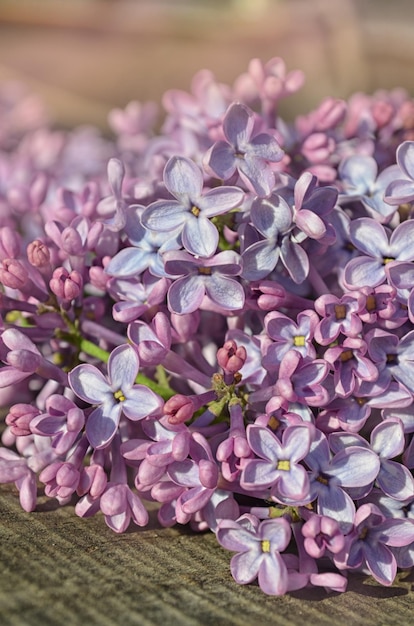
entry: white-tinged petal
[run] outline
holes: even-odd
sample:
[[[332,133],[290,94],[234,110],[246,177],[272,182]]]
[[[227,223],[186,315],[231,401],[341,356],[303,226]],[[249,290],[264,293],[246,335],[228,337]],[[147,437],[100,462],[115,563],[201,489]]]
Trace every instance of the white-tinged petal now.
[[[205,288],[203,280],[200,276],[190,276],[175,280],[170,287],[167,295],[168,307],[172,312],[179,314],[191,313],[199,308],[205,295]]]
[[[242,285],[234,280],[225,276],[216,273],[211,275],[210,279],[205,281],[205,289],[208,296],[213,302],[222,308],[228,310],[239,310],[243,308],[245,300],[245,294]]]
[[[378,258],[382,258],[389,255],[389,244],[387,235],[384,227],[373,219],[369,218],[359,218],[352,221],[350,225],[350,238],[355,247],[363,253],[371,257]]]
[[[99,404],[105,402],[108,398],[113,396],[111,386],[101,372],[94,366],[90,364],[82,364],[77,366],[68,374],[68,378],[70,386],[76,395],[83,400],[92,404]]]
[[[107,403],[96,408],[89,416],[86,423],[86,435],[92,447],[96,449],[102,448],[109,444],[115,435],[117,431],[122,408],[120,403],[111,404]]]
[[[122,409],[126,416],[133,421],[140,420],[160,410],[163,404],[161,398],[154,392],[144,385],[134,385],[127,393],[126,399],[122,404]]]
[[[108,377],[113,391],[123,390],[124,391],[131,388],[137,376],[139,369],[139,359],[138,355],[132,346],[128,344],[124,344],[117,347],[111,352],[108,362]]]
[[[201,193],[203,185],[203,178],[199,167],[194,162],[187,158],[182,156],[172,156],[168,161],[164,170],[164,182],[167,188],[177,199],[186,198],[197,198]]]
[[[217,229],[209,219],[202,216],[196,217],[189,214],[182,231],[182,242],[187,251],[197,256],[204,257],[212,257],[216,251],[219,239],[219,235]]]
[[[172,231],[182,226],[186,220],[188,212],[191,207],[187,207],[177,201],[169,200],[160,200],[153,203],[146,208],[141,219],[144,226],[155,231]]]
[[[111,260],[105,270],[105,272],[111,276],[121,277],[126,278],[135,276],[142,273],[151,263],[152,255],[150,252],[134,247],[128,247],[119,251]]]
[[[265,555],[260,548],[260,543],[258,540],[257,544],[257,548],[233,556],[230,563],[230,567],[233,578],[240,584],[247,584],[253,581],[257,576],[262,561]]]

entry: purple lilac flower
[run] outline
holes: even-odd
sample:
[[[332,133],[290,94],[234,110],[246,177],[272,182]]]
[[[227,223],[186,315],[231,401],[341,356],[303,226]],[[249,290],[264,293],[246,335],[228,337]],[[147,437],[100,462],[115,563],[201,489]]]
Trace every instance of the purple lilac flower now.
[[[363,381],[374,382],[378,377],[378,370],[374,363],[366,356],[367,348],[366,342],[359,338],[348,337],[340,344],[326,350],[324,357],[332,366],[334,370],[334,382],[336,394],[341,397],[345,397],[352,394],[357,384]]]
[[[307,237],[329,245],[335,241],[335,232],[327,217],[333,210],[337,201],[338,193],[334,187],[317,187],[317,178],[308,172],[304,172],[299,178],[295,184],[294,191],[294,204],[293,211],[295,224]]]
[[[362,329],[362,323],[359,314],[365,302],[362,294],[357,294],[352,293],[346,294],[339,298],[331,294],[322,295],[315,301],[315,309],[323,319],[319,323],[315,329],[315,338],[318,343],[322,345],[327,345],[337,339],[340,333],[350,337],[357,337]]]
[[[363,255],[350,260],[344,270],[344,279],[346,286],[352,289],[360,288],[365,286],[374,287],[384,282],[386,278],[385,267],[388,263],[408,261],[414,260],[414,250],[412,244],[414,233],[414,220],[408,220],[399,224],[391,234],[381,224],[370,218],[359,218],[350,223],[350,239],[353,244]]]
[[[240,584],[248,584],[258,577],[259,586],[267,595],[283,595],[288,587],[288,571],[280,553],[284,551],[288,545],[291,537],[291,530],[288,522],[284,519],[266,520],[261,522],[252,515],[242,515],[237,521],[227,520],[220,522],[217,531],[217,539],[223,547],[237,553],[231,560],[231,572],[234,579]]]
[[[27,512],[33,511],[36,507],[37,493],[37,483],[36,472],[31,468],[27,459],[23,458],[15,452],[6,448],[0,448],[0,483],[5,483],[14,482],[19,490],[20,496],[20,503],[23,509]]]
[[[344,490],[357,487],[363,492],[369,493],[380,469],[380,462],[377,454],[370,450],[357,446],[351,446],[338,452],[335,456],[331,455],[328,442],[323,433],[316,431],[310,450],[303,462],[310,468],[310,501],[317,500],[317,514],[328,516],[339,521],[342,529],[347,529],[354,522],[355,506],[351,496]]]
[[[381,329],[373,329],[367,333],[366,340],[370,356],[379,371],[379,379],[385,389],[393,378],[401,383],[413,393],[414,391],[414,355],[413,351],[414,331],[410,331],[400,339],[395,335]]]
[[[309,502],[309,482],[306,470],[300,462],[308,454],[311,443],[313,432],[311,425],[307,424],[299,424],[287,427],[283,432],[281,442],[268,428],[255,425],[249,425],[246,430],[248,443],[252,451],[260,458],[252,459],[248,458],[243,461],[240,485],[247,490],[260,489],[264,487],[271,487],[270,495],[278,502],[297,502],[303,504]]]
[[[397,418],[388,418],[376,426],[372,431],[370,437],[370,444],[362,437],[358,435],[335,433],[331,434],[329,440],[332,451],[336,452],[349,446],[359,446],[372,450],[377,453],[380,460],[380,469],[376,479],[377,484],[384,494],[397,500],[408,500],[414,493],[414,480],[409,470],[400,463],[390,460],[400,455],[403,451],[405,446],[403,423]]]
[[[338,168],[338,175],[343,185],[346,198],[354,200],[360,200],[367,210],[370,216],[381,222],[389,222],[392,218],[396,210],[391,204],[384,200],[384,193],[392,181],[394,181],[399,170],[397,166],[391,166],[385,169],[378,176],[378,165],[375,159],[370,155],[357,154],[345,158],[340,164]]]
[[[394,176],[394,179],[389,184],[385,191],[385,201],[391,205],[399,205],[405,203],[411,203],[414,199],[414,141],[404,141],[397,149],[396,154],[396,158],[399,169],[403,176],[401,177]]]
[[[200,308],[206,295],[214,305],[223,310],[239,310],[243,308],[245,297],[242,285],[230,277],[239,275],[241,271],[240,258],[234,251],[223,251],[208,259],[196,258],[185,252],[169,252],[164,255],[165,268],[168,273],[179,276],[170,287],[167,295],[169,308],[173,312],[179,314],[190,313]]]
[[[83,411],[70,399],[58,394],[52,394],[46,401],[46,411],[37,415],[30,423],[30,431],[35,434],[47,437],[51,437],[52,445],[57,454],[61,455],[67,453],[73,445],[78,437],[85,423],[85,417]]]
[[[89,441],[94,448],[101,448],[107,446],[116,434],[122,413],[131,420],[136,421],[160,411],[162,407],[161,399],[153,392],[145,386],[134,384],[139,370],[139,361],[137,353],[130,345],[126,344],[115,348],[110,356],[108,363],[108,377],[106,378],[98,368],[90,364],[80,364],[69,373],[69,384],[74,393],[84,401],[97,406],[87,418],[86,431]]]
[[[304,538],[304,546],[308,554],[314,558],[321,558],[327,552],[334,554],[338,553],[343,549],[345,541],[344,535],[341,531],[339,523],[333,518],[313,513],[309,514],[305,512],[305,522],[301,528],[301,533]]]
[[[247,106],[240,103],[233,103],[226,112],[223,121],[223,132],[227,141],[219,141],[214,144],[207,153],[204,160],[207,170],[211,171],[213,175],[224,180],[230,179],[236,171],[249,189],[261,197],[266,197],[272,192],[275,182],[275,175],[269,163],[281,161],[284,154],[275,137],[267,132],[255,133],[255,115]]]
[[[175,484],[186,488],[178,498],[176,505],[177,519],[181,518],[181,512],[185,515],[191,515],[205,507],[218,486],[219,474],[218,466],[213,456],[209,445],[206,439],[198,432],[193,432],[190,443],[190,457],[181,461],[175,461],[168,466],[168,475]]]
[[[355,514],[353,530],[347,535],[345,548],[343,554],[343,562],[346,568],[360,568],[365,565],[377,581],[384,585],[391,585],[395,578],[397,567],[396,560],[391,548],[405,546],[414,541],[414,524],[411,520],[387,519],[374,504],[362,504]],[[340,554],[335,561],[338,565],[342,563]]]
[[[166,275],[162,258],[163,253],[169,250],[177,250],[181,248],[181,244],[177,233],[171,232],[160,232],[153,230],[147,230],[141,223],[140,217],[145,207],[137,205],[133,207],[129,207],[125,229],[130,245],[122,249],[113,257],[105,268],[105,272],[111,276],[123,278],[134,277],[142,273],[148,268],[152,274],[158,277],[165,277]]]
[[[219,232],[209,218],[225,213],[238,206],[242,203],[244,194],[238,187],[218,187],[203,193],[203,176],[197,165],[185,157],[171,157],[166,165],[164,172],[164,184],[175,200],[159,200],[149,205],[144,211],[141,218],[143,225],[147,228],[156,231],[176,232],[180,231],[183,245],[189,253],[203,257],[211,257],[216,251],[219,239]]]
[[[292,228],[293,211],[283,198],[275,193],[266,198],[254,198],[250,210],[250,219],[257,232],[265,238],[248,245],[242,254],[243,264],[243,277],[249,280],[258,280],[267,276],[277,265],[279,258],[296,282],[302,282],[307,275],[308,261],[306,253],[297,242],[293,241],[290,235]]]
[[[272,339],[272,343],[267,347],[266,354],[263,361],[266,367],[270,367],[271,363],[279,363],[288,351],[292,349],[297,351],[304,357],[315,358],[316,352],[312,343],[316,326],[319,321],[317,314],[311,310],[305,310],[298,314],[296,323],[278,310],[267,314],[264,320],[264,324],[268,335]]]

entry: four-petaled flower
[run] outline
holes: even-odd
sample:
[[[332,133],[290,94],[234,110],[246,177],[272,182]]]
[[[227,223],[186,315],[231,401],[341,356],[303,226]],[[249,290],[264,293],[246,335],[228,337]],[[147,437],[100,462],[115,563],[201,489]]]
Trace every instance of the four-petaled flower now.
[[[95,448],[106,447],[116,434],[122,413],[132,421],[136,421],[159,412],[162,407],[162,401],[160,397],[144,385],[134,384],[139,370],[139,359],[135,350],[130,345],[126,344],[117,347],[112,352],[108,361],[108,377],[106,378],[98,368],[90,364],[82,364],[75,367],[69,374],[69,384],[74,393],[84,401],[97,406],[88,416],[86,424],[86,431],[90,444]]]

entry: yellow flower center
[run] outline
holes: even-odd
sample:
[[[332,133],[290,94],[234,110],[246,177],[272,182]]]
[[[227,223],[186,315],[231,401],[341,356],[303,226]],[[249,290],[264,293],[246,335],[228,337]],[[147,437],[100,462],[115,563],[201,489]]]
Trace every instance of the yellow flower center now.
[[[289,471],[290,469],[290,461],[288,460],[279,460],[277,464],[277,469],[280,470],[285,471]]]
[[[301,335],[298,335],[293,337],[293,343],[295,347],[301,347],[305,346],[305,336]]]
[[[126,399],[122,391],[123,390],[119,390],[115,392],[113,394],[116,401],[121,402],[125,401]]]
[[[262,552],[267,553],[271,552],[270,551],[270,541],[268,540],[262,540],[261,545]]]
[[[198,269],[198,273],[204,275],[211,275],[211,268],[207,267],[199,267]]]
[[[200,213],[201,212],[199,208],[195,206],[194,205],[191,209],[191,213],[196,217],[198,217]]]

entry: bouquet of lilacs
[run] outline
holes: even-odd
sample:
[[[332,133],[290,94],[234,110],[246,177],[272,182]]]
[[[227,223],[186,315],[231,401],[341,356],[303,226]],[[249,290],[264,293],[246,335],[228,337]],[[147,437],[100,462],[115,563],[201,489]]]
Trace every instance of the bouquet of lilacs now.
[[[160,525],[189,524],[196,530],[212,530],[223,547],[233,552],[230,572],[240,585],[257,580],[265,594],[279,595],[311,585],[344,592],[349,571],[369,572],[382,584],[391,585],[398,569],[414,565],[414,209],[414,101],[402,90],[353,95],[348,101],[328,97],[314,110],[287,123],[278,113],[281,99],[302,87],[302,72],[287,72],[282,59],[274,58],[265,64],[255,58],[232,86],[219,83],[208,70],[195,75],[190,93],[173,89],[164,94],[162,122],[154,104],[133,102],[109,114],[113,140],[88,127],[65,131],[53,129],[36,101],[6,85],[0,93],[0,359],[0,388],[5,420],[0,451],[0,483],[16,483],[24,511],[35,510],[38,486],[62,505],[73,502],[77,516],[88,517],[101,512],[108,526],[118,533],[149,522],[145,502],[156,502]]]

